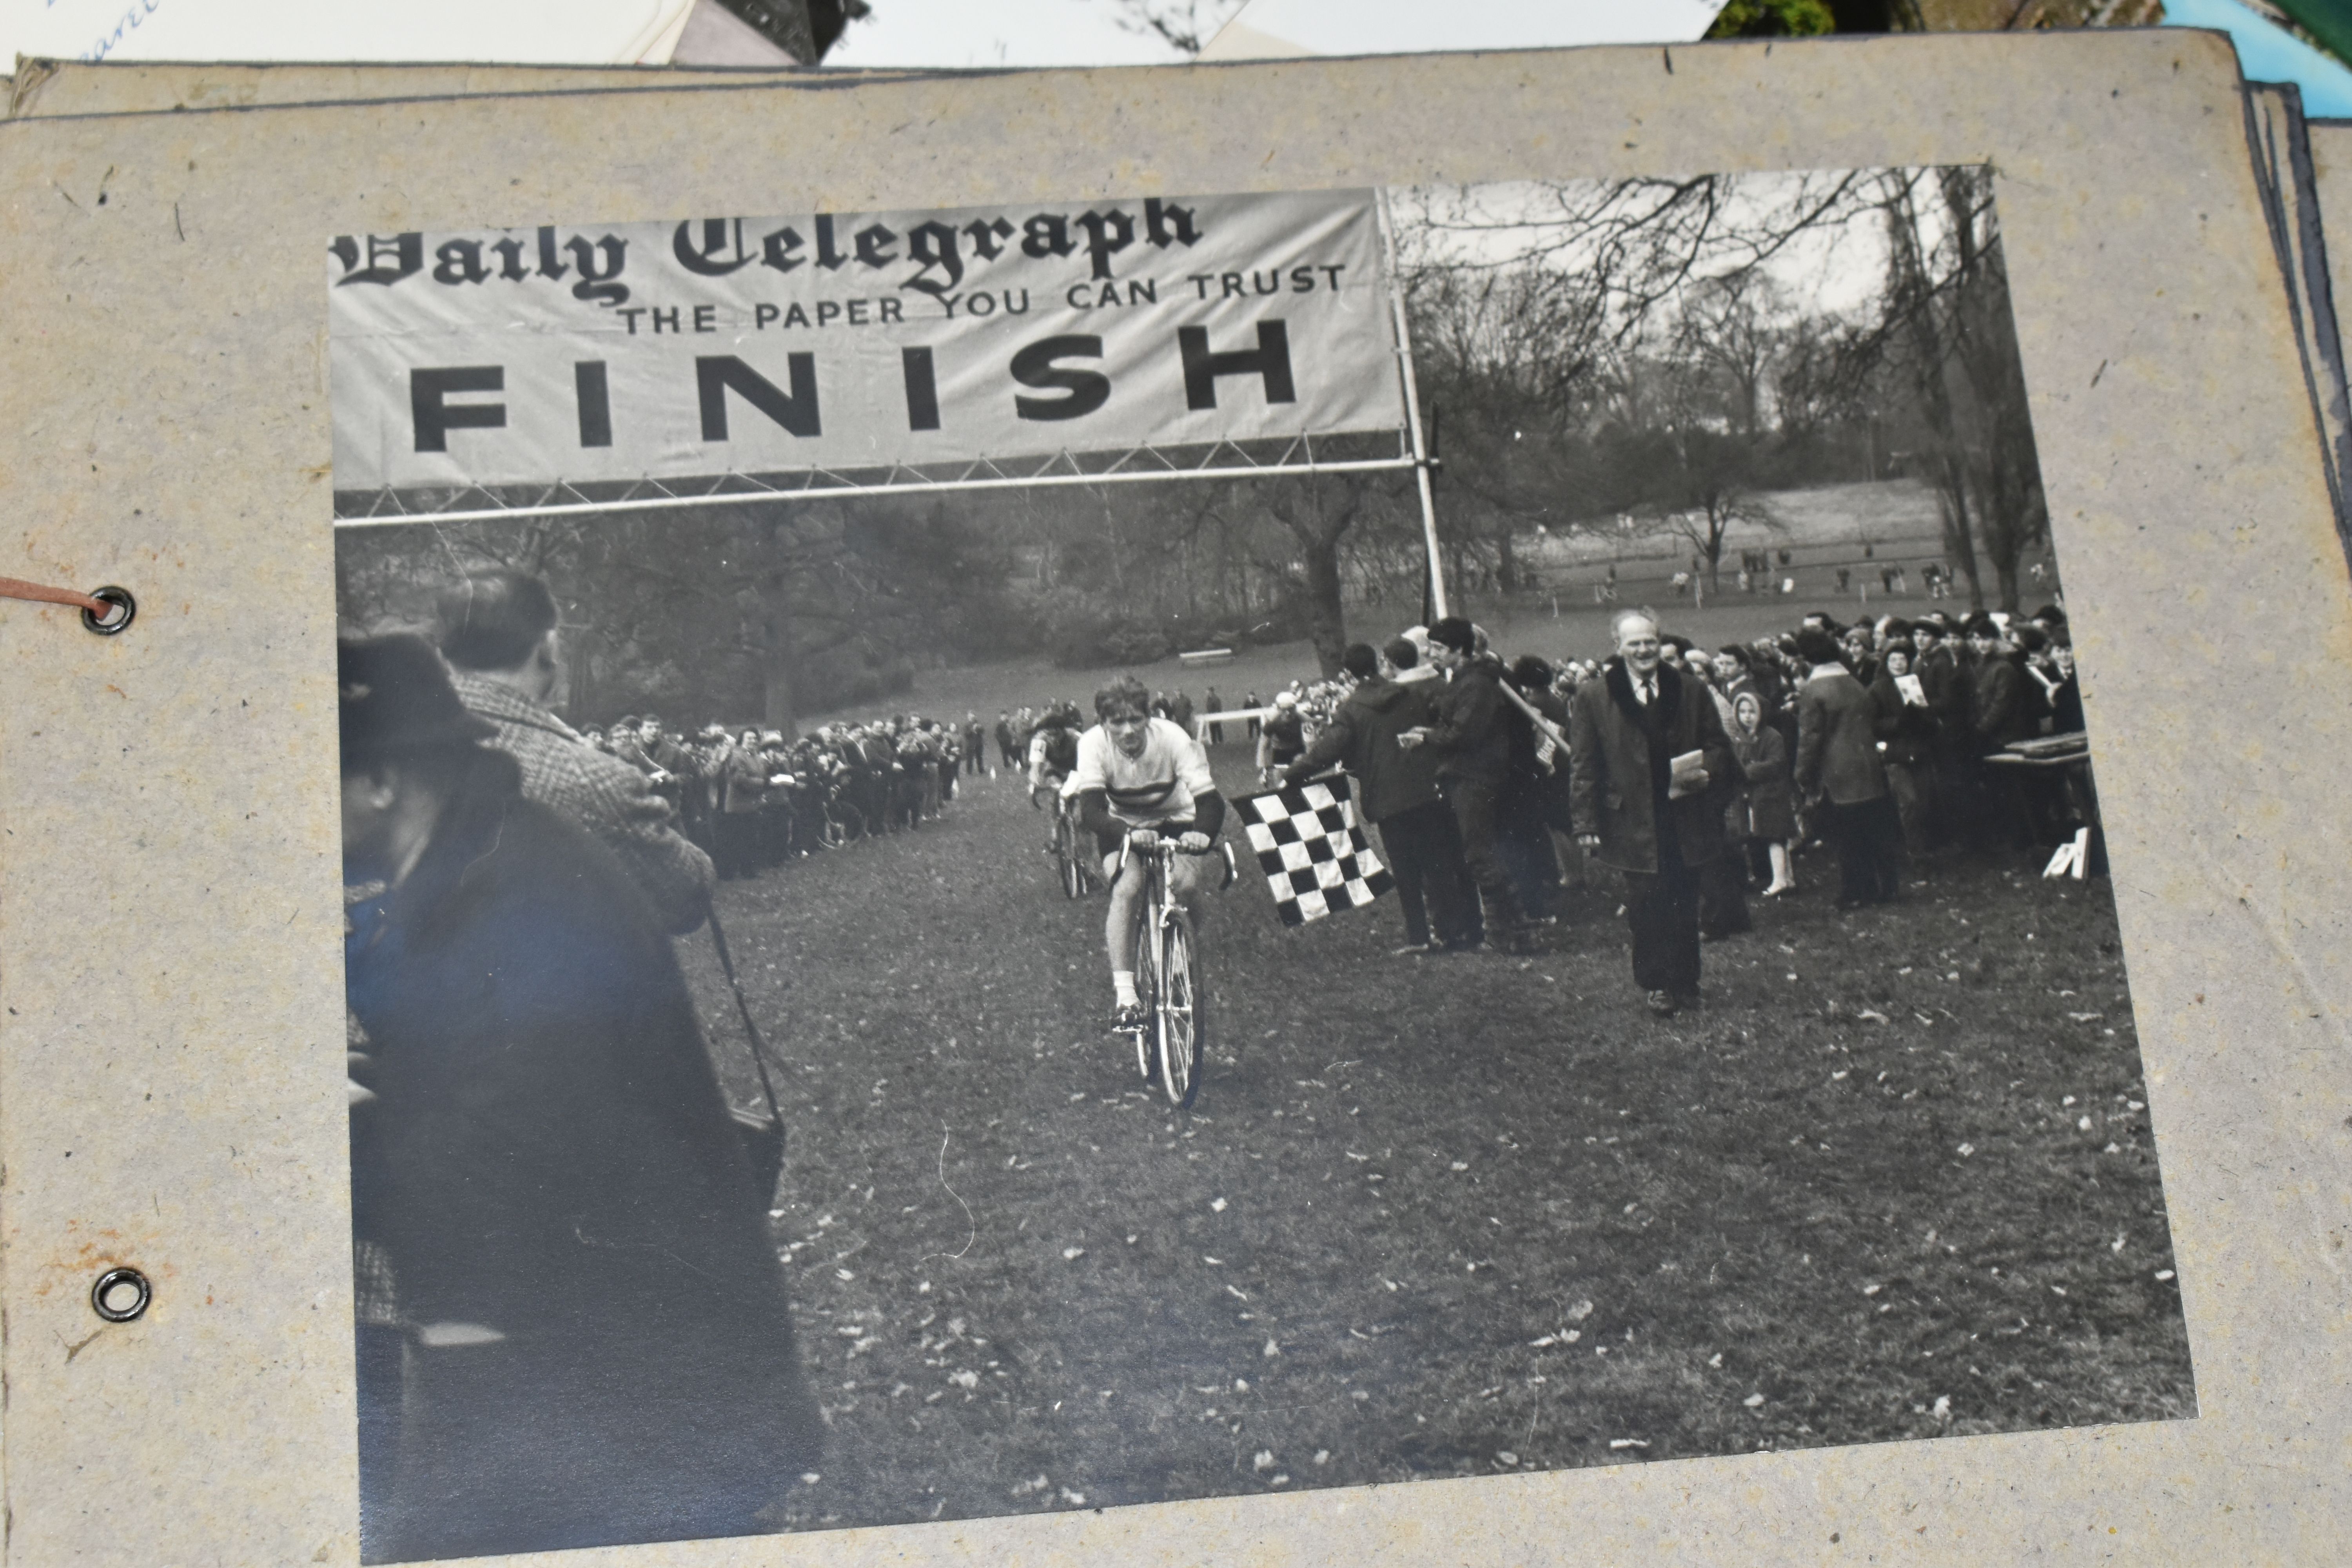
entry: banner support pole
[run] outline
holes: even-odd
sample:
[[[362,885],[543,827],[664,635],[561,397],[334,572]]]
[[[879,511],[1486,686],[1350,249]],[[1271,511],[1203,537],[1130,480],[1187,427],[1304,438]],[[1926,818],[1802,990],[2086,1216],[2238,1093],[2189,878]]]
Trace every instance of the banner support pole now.
[[[1406,407],[1407,427],[1423,520],[1430,605],[1438,618],[1450,615],[1441,561],[1432,485],[1432,463],[1424,444],[1414,368],[1389,192],[1384,185],[1376,191],[1377,206],[1388,271],[1393,329]]]

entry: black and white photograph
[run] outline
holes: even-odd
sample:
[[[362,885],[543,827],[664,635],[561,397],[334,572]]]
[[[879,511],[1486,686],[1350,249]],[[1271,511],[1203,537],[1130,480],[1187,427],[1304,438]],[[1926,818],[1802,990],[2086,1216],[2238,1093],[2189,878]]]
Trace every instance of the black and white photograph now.
[[[2093,765],[2097,721],[2039,469],[1990,169],[1967,166],[1629,178],[336,236],[327,247],[362,1560],[380,1563],[947,1520],[2195,1416],[2196,1394]]]

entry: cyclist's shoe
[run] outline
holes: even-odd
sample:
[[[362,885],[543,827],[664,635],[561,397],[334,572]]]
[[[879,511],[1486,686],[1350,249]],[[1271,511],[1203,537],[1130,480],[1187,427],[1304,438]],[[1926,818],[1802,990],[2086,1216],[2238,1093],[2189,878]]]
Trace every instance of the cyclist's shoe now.
[[[1116,1008],[1112,1026],[1114,1032],[1126,1032],[1139,1031],[1145,1027],[1149,1016],[1144,1006],[1139,1003],[1121,1005]]]

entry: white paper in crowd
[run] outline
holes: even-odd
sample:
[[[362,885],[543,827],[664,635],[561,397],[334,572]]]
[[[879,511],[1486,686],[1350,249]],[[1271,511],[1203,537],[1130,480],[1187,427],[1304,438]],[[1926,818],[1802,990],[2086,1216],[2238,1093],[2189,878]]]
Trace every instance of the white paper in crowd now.
[[[1906,704],[1924,707],[1927,704],[1922,681],[1917,675],[1906,674],[1894,677],[1895,684],[1902,694]]]
[[[1404,422],[1370,191],[871,214],[701,218],[670,224],[339,237],[329,256],[338,489],[698,477],[1045,455],[1401,428]]]
[[[494,5],[454,0],[358,0],[321,5],[295,0],[7,0],[0,9],[0,58],[22,55],[87,61],[468,61],[548,64],[666,64],[692,0],[501,0]]]
[[[1607,44],[1685,42],[1702,37],[1722,8],[1722,0],[1465,0],[1440,7],[1400,0],[1251,0],[1208,42],[1200,58],[1211,60],[1308,55],[1353,55],[1552,47]]]

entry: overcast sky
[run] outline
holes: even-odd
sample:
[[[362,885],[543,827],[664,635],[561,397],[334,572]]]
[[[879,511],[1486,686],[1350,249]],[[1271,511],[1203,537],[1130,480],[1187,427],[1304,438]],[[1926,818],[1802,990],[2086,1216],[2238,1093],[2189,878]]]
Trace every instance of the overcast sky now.
[[[900,67],[957,68],[1009,66],[1037,67],[1176,63],[1184,58],[1161,41],[1123,29],[1117,23],[1118,8],[1107,0],[873,0],[873,16],[850,24],[824,65],[857,68]]]
[[[1196,0],[1192,16],[1204,42],[1228,16],[1272,37],[1317,53],[1395,52],[1439,48],[1518,48],[1634,41],[1678,41],[1699,37],[1720,7],[1720,0],[1452,0],[1435,6],[1423,0],[1258,0],[1244,10],[1240,0]],[[825,64],[843,67],[1036,67],[1171,63],[1183,58],[1160,40],[1119,27],[1120,0],[873,0],[874,16],[851,25]],[[1164,13],[1179,13],[1183,0],[1155,0]]]

